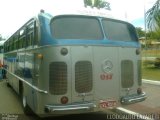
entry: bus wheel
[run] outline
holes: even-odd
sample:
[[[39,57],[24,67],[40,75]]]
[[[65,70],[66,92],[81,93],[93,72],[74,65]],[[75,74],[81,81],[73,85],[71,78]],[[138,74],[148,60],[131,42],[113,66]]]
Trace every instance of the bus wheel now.
[[[11,87],[12,86],[8,83],[10,82],[7,82],[7,87]]]
[[[31,116],[29,115],[33,115],[33,113],[31,109],[28,105],[27,103],[27,99],[25,95],[24,96],[24,92],[22,92],[21,99],[22,103],[23,111],[25,114]]]

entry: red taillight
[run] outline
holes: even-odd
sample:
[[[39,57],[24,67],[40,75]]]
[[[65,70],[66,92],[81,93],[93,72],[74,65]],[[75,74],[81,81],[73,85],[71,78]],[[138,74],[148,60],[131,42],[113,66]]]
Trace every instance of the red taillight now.
[[[63,104],[67,104],[68,102],[68,98],[65,96],[64,95],[61,99],[61,103]]]
[[[137,89],[137,94],[142,94],[142,89],[140,88]]]

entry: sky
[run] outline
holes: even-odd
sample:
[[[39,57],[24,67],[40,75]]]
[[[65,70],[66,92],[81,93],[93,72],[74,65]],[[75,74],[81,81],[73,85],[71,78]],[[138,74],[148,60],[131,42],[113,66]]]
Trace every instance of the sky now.
[[[45,11],[46,12],[54,14],[58,12],[67,12],[71,13],[76,10],[80,10],[85,8],[84,7],[83,0],[0,0],[0,34],[1,34],[3,38],[7,38],[10,36],[26,22],[32,17],[37,15],[41,9],[44,9]],[[156,0],[108,0],[106,1],[110,2],[111,9],[110,13],[116,18],[120,19],[125,20],[131,23],[136,27],[140,27],[144,29],[144,11],[146,11],[150,8],[152,7]]]

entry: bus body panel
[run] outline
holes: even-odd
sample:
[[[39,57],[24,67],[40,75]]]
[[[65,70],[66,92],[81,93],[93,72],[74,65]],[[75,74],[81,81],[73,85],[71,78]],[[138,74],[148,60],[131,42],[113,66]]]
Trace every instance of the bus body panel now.
[[[59,61],[64,62],[67,64],[67,88],[66,93],[59,95],[55,95],[51,93],[50,92],[50,87],[49,89],[48,86],[52,87],[54,86],[50,86],[48,81],[50,81],[49,79],[42,83],[48,88],[49,93],[48,95],[43,98],[44,102],[44,106],[47,105],[63,105],[61,102],[61,98],[64,96],[68,97],[69,101],[66,105],[75,104],[81,104],[87,102],[91,102],[93,103],[98,107],[102,99],[104,101],[111,100],[115,101],[118,106],[119,102],[119,88],[120,90],[119,81],[119,70],[117,65],[114,64],[118,64],[118,47],[113,48],[115,49],[113,52],[112,47],[107,47],[101,46],[95,47],[97,46],[67,46],[51,47],[51,46],[47,48],[43,48],[42,52],[43,56],[43,60],[41,68],[43,75],[41,73],[41,79],[45,78],[50,79],[48,74],[50,73],[50,68],[48,67],[52,64],[51,63]],[[88,61],[91,64],[92,68],[91,73],[92,71],[92,83],[89,83],[93,86],[88,90],[90,91],[82,92],[84,91],[76,87],[76,67],[79,63],[80,65],[80,72],[87,71],[84,70],[87,69],[84,65],[88,65]],[[106,63],[104,62],[109,62],[109,66],[111,70],[112,71],[104,71],[103,68]],[[68,50],[68,54],[64,57],[61,53],[61,49],[62,49],[65,48]],[[83,89],[87,89],[88,85],[89,81],[85,81],[85,82],[79,84],[83,84],[83,87],[81,86]],[[87,75],[88,74],[78,74],[82,81],[83,80],[84,80]],[[112,52],[112,56],[108,55]],[[113,86],[111,91],[110,85],[111,86]],[[100,111],[99,107],[97,110]],[[95,54],[92,53],[97,53]]]
[[[138,85],[138,78],[139,80],[138,75],[139,77],[138,68],[138,62],[140,59],[140,55],[138,55],[136,54],[136,50],[140,48],[136,48],[122,47],[120,49],[119,47],[120,57],[119,63],[121,70],[120,70],[121,75],[121,81],[120,85],[121,91],[121,96],[130,95],[135,94],[137,92],[137,88],[141,86]],[[126,72],[123,73],[128,74],[127,80],[128,78],[128,82],[127,83],[123,78],[122,80],[123,77],[124,78],[122,72],[122,70]],[[121,67],[123,67],[122,65],[124,62],[124,69]],[[124,80],[124,82],[122,81]],[[132,72],[129,72],[130,71]]]
[[[93,51],[94,55],[94,66],[95,76],[94,74],[95,82],[95,93],[96,99],[101,100],[113,100],[117,102],[118,104],[119,96],[119,88],[120,90],[119,81],[119,70],[118,59],[119,61],[118,47],[113,47],[101,46],[97,46],[99,47],[94,47]]]
[[[93,73],[94,69],[93,53],[92,46],[71,46],[70,53],[71,51],[70,58],[71,56],[72,69],[71,67],[72,73],[72,92],[71,90],[72,96],[72,102],[78,102],[93,101],[95,96],[94,97],[95,90],[95,86],[94,71]]]

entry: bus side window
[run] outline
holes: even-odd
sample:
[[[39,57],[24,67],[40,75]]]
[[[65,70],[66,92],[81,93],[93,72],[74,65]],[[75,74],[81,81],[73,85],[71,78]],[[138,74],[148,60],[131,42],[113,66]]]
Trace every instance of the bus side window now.
[[[23,39],[21,37],[19,40],[19,49],[23,48]]]
[[[32,32],[28,35],[29,37],[29,46],[32,46],[33,44],[33,32]]]
[[[12,45],[11,43],[12,49],[11,48],[12,52],[14,50],[14,46],[15,40],[13,36],[12,41]]]
[[[5,47],[6,52],[8,52],[8,42],[7,40]]]
[[[27,34],[27,47],[30,46],[34,45],[33,44],[33,31],[28,31]]]
[[[37,30],[36,21],[34,21],[34,28],[33,37],[34,45],[38,45],[38,31]]]
[[[35,39],[36,32],[35,34],[36,30],[36,23],[34,19],[27,27],[27,44],[28,42],[27,47],[35,45],[36,41],[35,43],[36,40]]]
[[[15,47],[16,51],[19,47],[18,40],[18,34],[16,34]]]
[[[18,39],[16,34],[14,37],[14,50],[18,49],[17,48],[17,43]]]
[[[8,44],[7,47],[9,53],[10,50],[10,42],[8,40]]]
[[[27,47],[26,46],[26,33],[25,28],[21,30],[20,29],[18,42],[19,49]]]
[[[6,52],[6,44],[5,42],[3,48],[4,46],[4,52]]]
[[[9,41],[9,51],[11,51],[12,47],[12,43],[10,39]]]
[[[0,53],[3,53],[3,46],[0,46]]]

